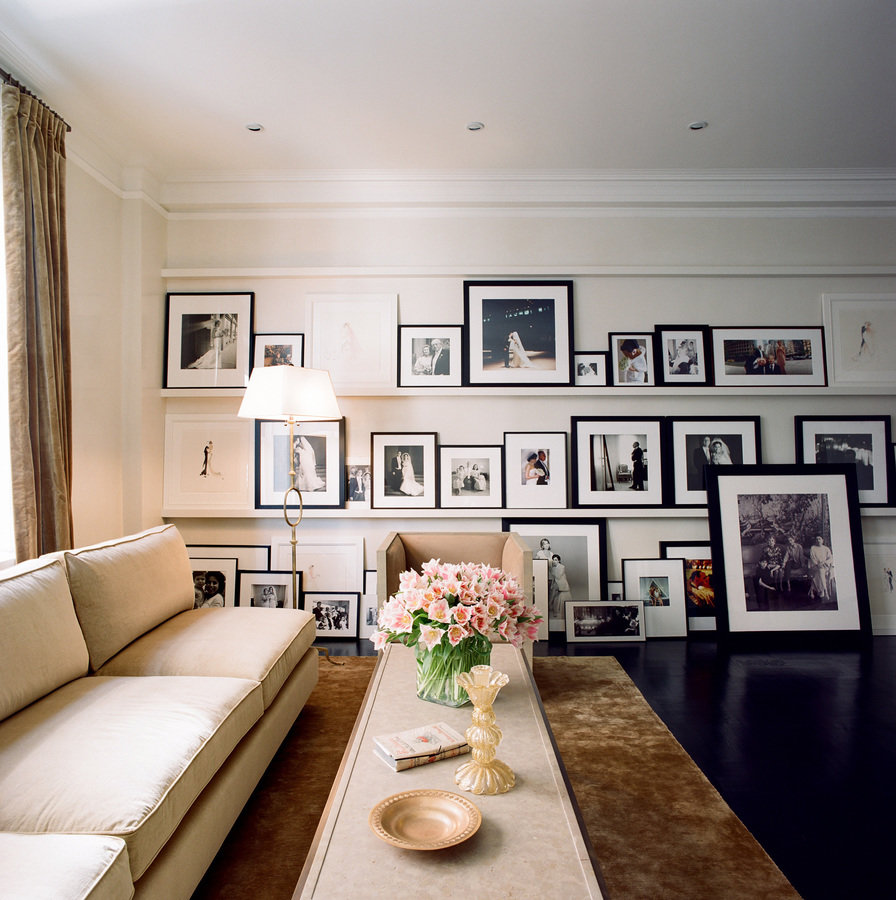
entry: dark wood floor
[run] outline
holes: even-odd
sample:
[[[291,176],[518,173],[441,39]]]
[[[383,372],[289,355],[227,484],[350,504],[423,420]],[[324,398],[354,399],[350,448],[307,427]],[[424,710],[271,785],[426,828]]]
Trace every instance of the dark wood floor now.
[[[893,871],[896,848],[896,637],[875,637],[869,651],[827,651],[721,652],[714,641],[669,640],[621,644],[569,644],[562,641],[536,644],[536,655],[614,655],[663,721],[806,900],[872,900],[896,896]],[[369,641],[327,644],[334,653],[365,654],[373,652]]]

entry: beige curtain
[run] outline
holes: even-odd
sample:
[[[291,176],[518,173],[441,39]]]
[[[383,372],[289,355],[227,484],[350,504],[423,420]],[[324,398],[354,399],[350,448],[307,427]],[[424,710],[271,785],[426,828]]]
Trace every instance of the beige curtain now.
[[[3,83],[0,96],[7,289],[10,432],[16,553],[19,560],[72,546],[71,483],[71,392],[69,298],[65,217],[65,123],[38,100],[14,86]]]

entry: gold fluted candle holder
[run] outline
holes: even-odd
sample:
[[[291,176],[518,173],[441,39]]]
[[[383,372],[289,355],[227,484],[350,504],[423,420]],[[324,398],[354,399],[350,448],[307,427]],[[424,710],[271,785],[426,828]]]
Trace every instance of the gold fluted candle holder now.
[[[455,773],[455,782],[461,789],[477,794],[497,794],[507,792],[515,785],[515,773],[504,763],[496,758],[496,749],[502,738],[502,733],[495,723],[496,719],[492,707],[499,690],[509,682],[509,675],[494,670],[489,665],[476,665],[469,671],[456,676],[457,683],[466,690],[474,706],[471,726],[465,731],[465,736],[472,749],[472,759],[459,765]]]

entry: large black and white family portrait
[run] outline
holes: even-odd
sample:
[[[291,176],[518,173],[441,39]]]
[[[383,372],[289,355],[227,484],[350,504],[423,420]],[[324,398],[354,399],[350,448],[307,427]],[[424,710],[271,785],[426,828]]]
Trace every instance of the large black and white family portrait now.
[[[415,497],[424,494],[424,448],[419,445],[409,445],[405,446],[389,445],[384,448],[385,457],[383,490],[386,496],[401,495]]]
[[[180,365],[182,369],[237,369],[238,314],[234,313],[188,314],[183,315],[181,322],[181,356]]]
[[[831,525],[828,495],[812,493],[789,494],[746,494],[738,496],[738,511],[747,611],[785,612],[838,609],[836,563],[831,546]]]
[[[482,371],[501,369],[530,369],[555,370],[557,366],[556,351],[556,335],[555,302],[552,298],[536,299],[512,299],[483,298],[482,303]]]
[[[610,491],[621,490],[644,491],[648,489],[648,447],[646,434],[595,434],[591,438],[590,491]]]

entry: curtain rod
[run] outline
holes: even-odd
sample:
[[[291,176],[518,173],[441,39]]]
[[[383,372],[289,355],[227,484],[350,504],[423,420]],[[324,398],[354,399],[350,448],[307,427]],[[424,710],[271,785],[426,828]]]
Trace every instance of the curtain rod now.
[[[16,88],[39,103],[50,111],[65,124],[66,132],[71,132],[71,127],[67,122],[31,91],[17,79],[5,70],[0,67],[0,80]]]

